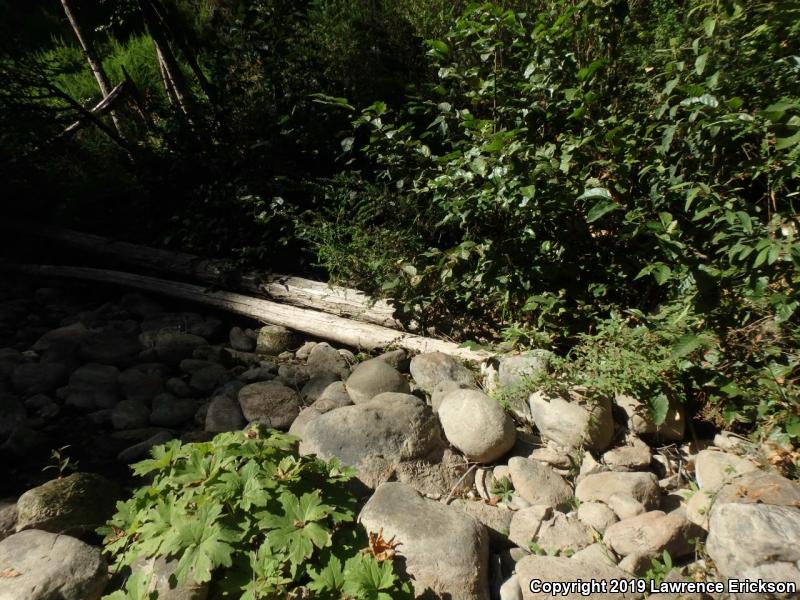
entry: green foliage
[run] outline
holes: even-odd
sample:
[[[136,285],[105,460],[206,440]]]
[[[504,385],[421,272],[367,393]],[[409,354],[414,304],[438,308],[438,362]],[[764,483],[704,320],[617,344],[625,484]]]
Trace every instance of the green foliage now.
[[[672,570],[673,566],[671,555],[667,550],[664,550],[662,554],[661,560],[655,558],[651,559],[651,565],[644,577],[646,579],[654,581],[655,586],[659,586],[667,574]]]
[[[77,471],[79,462],[67,455],[66,450],[71,447],[68,444],[57,449],[51,450],[51,463],[43,468],[42,471],[54,470],[58,472],[58,477],[61,478],[67,473]]]
[[[399,582],[390,560],[379,564],[373,555],[359,551],[364,542],[354,523],[356,499],[345,485],[352,473],[335,463],[297,455],[296,438],[254,425],[244,432],[224,433],[207,442],[183,445],[176,440],[153,449],[152,458],[133,465],[134,474],[148,478],[149,483],[136,491],[130,500],[118,503],[116,514],[100,532],[105,536],[106,551],[114,557],[117,571],[133,565],[138,559],[162,556],[178,561],[175,574],[177,584],[212,582],[211,598],[233,597],[252,600],[282,596],[305,587],[314,591],[317,598],[340,598],[344,595],[360,600],[384,599],[407,597],[408,586]],[[147,598],[148,577],[135,572],[123,589],[107,597],[111,600]]]
[[[497,496],[503,502],[509,502],[513,494],[513,487],[510,481],[507,477],[502,477],[500,480],[495,482],[491,490],[492,496]]]

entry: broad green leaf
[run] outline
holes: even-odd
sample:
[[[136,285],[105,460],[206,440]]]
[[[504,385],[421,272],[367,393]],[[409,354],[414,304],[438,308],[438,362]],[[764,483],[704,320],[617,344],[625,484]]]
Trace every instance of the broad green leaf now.
[[[594,204],[587,214],[586,219],[586,223],[591,223],[599,219],[610,212],[618,210],[622,210],[622,207],[618,204],[612,201],[605,200],[601,200]]]
[[[658,393],[650,397],[648,405],[651,417],[655,425],[659,426],[664,423],[668,414],[670,406],[669,398],[663,393]]]
[[[708,57],[708,53],[705,53],[698,56],[695,61],[695,70],[697,75],[701,75],[705,69]]]
[[[672,348],[671,356],[674,358],[680,358],[690,354],[700,347],[704,345],[704,341],[702,337],[694,334],[688,334],[679,338],[675,343]]]

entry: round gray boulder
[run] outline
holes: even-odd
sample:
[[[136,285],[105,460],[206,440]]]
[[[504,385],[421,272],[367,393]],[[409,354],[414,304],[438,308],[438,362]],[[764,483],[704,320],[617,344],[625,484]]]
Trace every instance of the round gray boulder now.
[[[457,389],[446,395],[439,408],[438,414],[447,440],[467,457],[472,462],[491,462],[502,457],[513,447],[516,439],[516,430],[513,422],[498,403],[480,391]]]
[[[250,422],[257,422],[273,428],[287,431],[300,411],[300,398],[297,392],[286,386],[276,381],[266,381],[247,385],[239,391],[238,398],[244,417]]]
[[[407,381],[398,371],[385,362],[377,359],[372,359],[358,364],[345,382],[347,391],[354,404],[367,402],[379,394],[386,392],[408,393],[410,389]]]
[[[420,354],[412,358],[410,364],[410,371],[414,380],[419,387],[428,393],[432,392],[437,383],[447,380],[455,381],[469,387],[474,386],[474,377],[471,371],[459,361],[448,355],[440,352]]]

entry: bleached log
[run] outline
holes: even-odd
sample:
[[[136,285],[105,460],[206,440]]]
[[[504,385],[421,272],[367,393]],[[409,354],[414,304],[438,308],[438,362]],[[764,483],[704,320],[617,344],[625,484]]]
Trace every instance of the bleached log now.
[[[186,253],[157,249],[72,230],[24,222],[15,221],[5,223],[8,229],[27,233],[83,251],[111,258],[124,264],[186,279],[192,279],[212,285],[226,287],[260,295],[285,303],[392,328],[401,328],[400,323],[393,317],[394,309],[390,303],[382,300],[374,301],[361,291],[289,275],[271,273],[241,272],[230,262],[209,259]]]
[[[365,350],[375,350],[391,347],[398,347],[413,352],[440,352],[472,362],[482,362],[491,357],[491,353],[462,347],[455,343],[402,332],[378,325],[360,322],[320,312],[226,291],[208,290],[200,286],[110,270],[81,267],[46,265],[2,264],[0,268],[13,272],[42,277],[70,278],[128,287],[204,305],[246,316],[267,323],[286,327],[308,335]]]

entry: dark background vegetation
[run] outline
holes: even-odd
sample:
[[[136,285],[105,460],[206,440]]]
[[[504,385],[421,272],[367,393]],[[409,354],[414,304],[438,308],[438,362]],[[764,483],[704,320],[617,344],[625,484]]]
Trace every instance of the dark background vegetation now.
[[[71,2],[113,85],[130,76],[138,92],[117,107],[125,148],[95,124],[53,142],[52,138],[102,98],[58,1],[3,0],[0,112],[0,172],[5,214],[50,221],[123,239],[242,260],[242,264],[326,278],[395,299],[400,314],[428,331],[470,343],[555,348],[564,358],[555,371],[562,381],[645,394],[657,414],[675,400],[691,403],[705,419],[791,445],[800,437],[798,393],[798,187],[800,140],[800,3],[794,1],[536,0],[475,4],[438,0],[162,0],[172,25],[166,34],[189,90],[185,111],[168,100],[139,1]],[[190,68],[196,58],[202,78]]]

